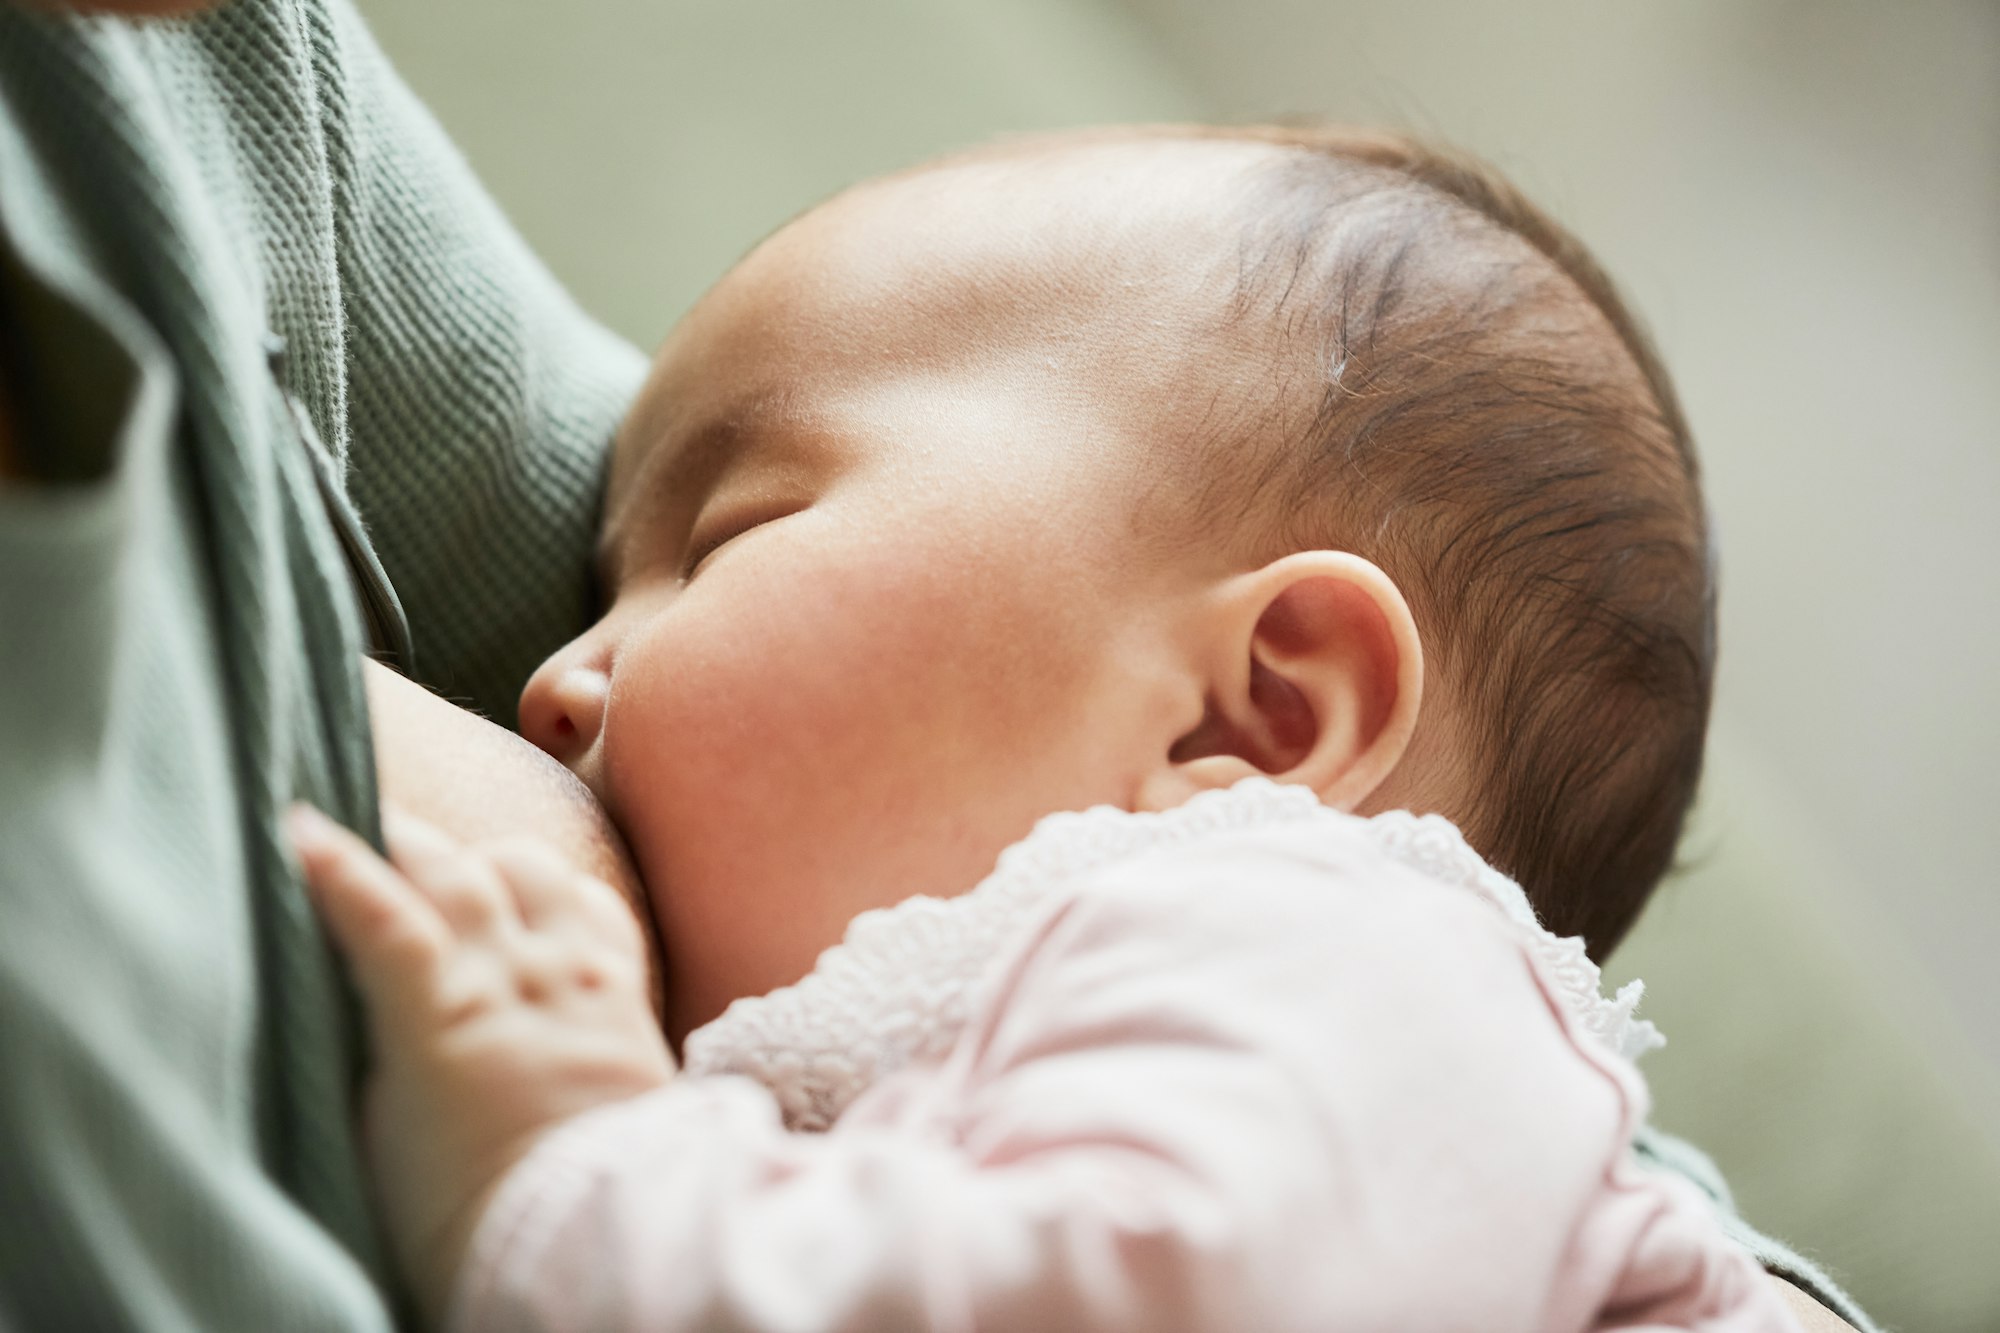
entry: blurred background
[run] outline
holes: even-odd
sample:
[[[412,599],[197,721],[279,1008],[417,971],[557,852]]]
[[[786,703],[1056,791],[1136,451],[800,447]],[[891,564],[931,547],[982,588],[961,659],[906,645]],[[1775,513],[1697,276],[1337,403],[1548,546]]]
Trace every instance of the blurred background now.
[[[537,249],[588,309],[648,345],[749,245],[793,214],[854,179],[995,134],[1095,122],[1310,114],[1413,128],[1460,142],[1496,162],[1591,244],[1656,330],[1704,450],[1724,558],[1722,663],[1710,783],[1686,852],[1692,869],[1666,886],[1610,971],[1649,980],[1648,1008],[1674,1043],[1648,1061],[1662,1127],[1690,1136],[1720,1160],[1748,1217],[1823,1261],[1890,1327],[1968,1333],[2000,1330],[2000,784],[2000,426],[2000,4],[1719,0],[1346,3],[1339,0],[491,0],[362,0],[383,42]]]

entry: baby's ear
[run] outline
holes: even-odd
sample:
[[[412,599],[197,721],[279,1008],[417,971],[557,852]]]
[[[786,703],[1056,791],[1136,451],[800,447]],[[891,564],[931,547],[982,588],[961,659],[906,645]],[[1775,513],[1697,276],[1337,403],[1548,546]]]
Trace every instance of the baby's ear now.
[[[1422,654],[1414,621],[1398,588],[1375,564],[1347,552],[1311,551],[1290,555],[1220,586],[1202,625],[1206,679],[1205,712],[1199,724],[1176,740],[1161,766],[1141,785],[1138,803],[1142,809],[1168,809],[1200,790],[1229,786],[1254,774],[1310,787],[1331,807],[1352,811],[1385,779],[1403,755],[1414,730],[1422,689]]]

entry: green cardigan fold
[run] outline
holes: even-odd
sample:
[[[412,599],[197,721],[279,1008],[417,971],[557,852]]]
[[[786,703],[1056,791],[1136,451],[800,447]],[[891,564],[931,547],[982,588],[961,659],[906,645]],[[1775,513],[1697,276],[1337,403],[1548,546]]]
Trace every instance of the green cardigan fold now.
[[[364,1330],[392,1323],[350,1121],[356,1049],[351,1010],[276,832],[276,812],[301,797],[366,830],[376,821],[373,767],[357,660],[367,640],[334,512],[357,513],[405,613],[416,667],[427,682],[507,723],[528,670],[584,623],[604,447],[644,368],[640,355],[584,318],[526,250],[344,2],[237,0],[200,19],[149,23],[50,17],[0,2],[0,293],[27,483],[0,483],[0,1325],[25,1329]]]

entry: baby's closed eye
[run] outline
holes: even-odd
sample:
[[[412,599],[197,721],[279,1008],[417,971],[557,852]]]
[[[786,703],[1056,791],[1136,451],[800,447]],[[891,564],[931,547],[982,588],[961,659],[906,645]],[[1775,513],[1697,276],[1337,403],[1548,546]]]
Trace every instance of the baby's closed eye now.
[[[802,512],[810,506],[810,501],[766,499],[735,506],[723,506],[712,510],[719,516],[712,521],[706,512],[696,523],[681,570],[682,581],[689,580],[718,552],[751,532]]]

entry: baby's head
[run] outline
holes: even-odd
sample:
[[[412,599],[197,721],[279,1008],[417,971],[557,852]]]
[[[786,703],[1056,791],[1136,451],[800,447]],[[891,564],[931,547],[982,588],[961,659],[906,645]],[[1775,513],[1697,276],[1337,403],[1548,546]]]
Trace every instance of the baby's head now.
[[[676,1040],[734,999],[795,980],[862,909],[969,889],[1041,815],[1100,804],[1157,810],[1256,773],[1307,785],[1341,809],[1437,809],[1525,887],[1550,927],[1610,947],[1668,864],[1700,764],[1712,662],[1712,595],[1695,465],[1667,380],[1608,285],[1577,244],[1486,171],[1395,138],[1327,131],[1162,129],[1073,135],[983,150],[853,189],[778,231],[725,277],[670,336],[615,448],[602,553],[610,610],[538,672],[522,698],[522,730],[585,777],[628,836],[666,940],[670,1031]]]

